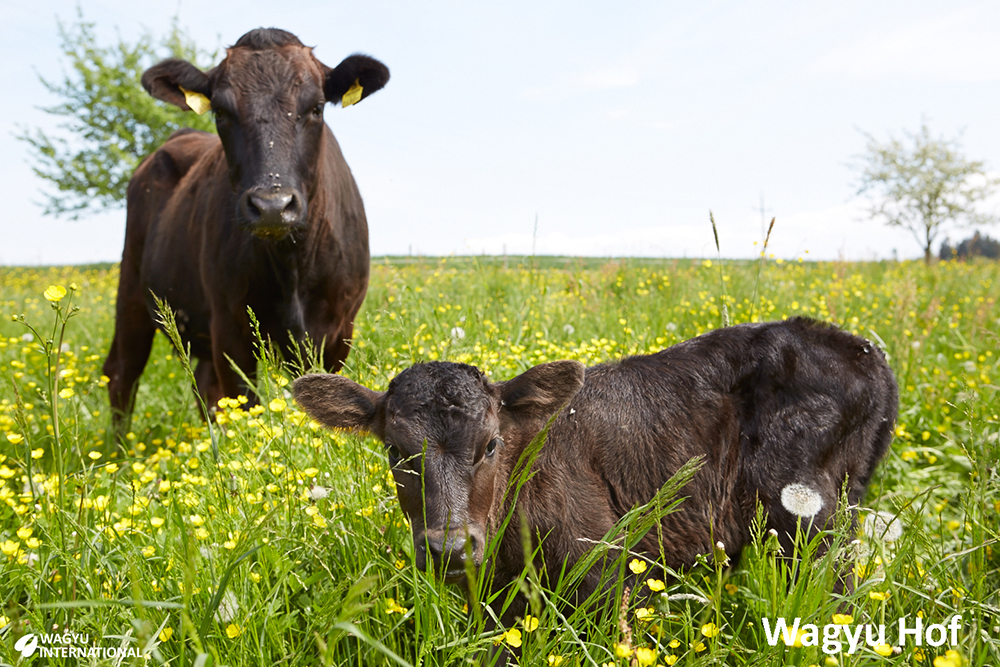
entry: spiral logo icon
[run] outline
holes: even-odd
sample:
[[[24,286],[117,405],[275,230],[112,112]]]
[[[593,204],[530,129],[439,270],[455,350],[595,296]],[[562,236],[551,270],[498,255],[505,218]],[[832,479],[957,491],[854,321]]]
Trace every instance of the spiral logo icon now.
[[[15,650],[21,653],[21,656],[25,658],[32,656],[35,652],[39,643],[37,635],[33,634],[27,634],[18,639],[14,646]]]

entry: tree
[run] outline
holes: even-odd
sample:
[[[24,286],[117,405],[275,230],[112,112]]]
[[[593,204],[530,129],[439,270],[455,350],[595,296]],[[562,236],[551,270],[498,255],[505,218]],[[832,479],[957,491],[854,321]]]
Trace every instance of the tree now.
[[[932,245],[944,226],[951,222],[960,227],[996,223],[996,215],[979,212],[976,206],[995,192],[1000,181],[987,175],[983,161],[969,161],[962,154],[957,139],[933,138],[925,123],[918,133],[906,133],[906,142],[891,137],[887,143],[881,143],[865,132],[867,140],[866,152],[861,157],[859,194],[868,194],[873,200],[868,210],[872,218],[883,218],[886,224],[904,228],[912,232],[923,248],[925,262],[930,263]]]
[[[45,214],[78,218],[83,214],[124,205],[128,181],[141,160],[161,144],[177,129],[188,127],[215,132],[212,116],[199,116],[162,103],[149,96],[141,86],[141,75],[146,68],[167,57],[183,58],[197,64],[214,62],[216,54],[199,50],[174,19],[169,34],[158,40],[148,33],[131,45],[120,38],[117,45],[102,46],[97,43],[93,23],[86,22],[78,10],[77,22],[69,27],[59,22],[61,47],[68,61],[69,71],[58,84],[39,76],[47,90],[63,99],[60,103],[40,110],[66,120],[59,125],[65,136],[52,136],[38,128],[20,128],[17,138],[29,144],[33,172],[56,188],[54,192],[43,190]]]

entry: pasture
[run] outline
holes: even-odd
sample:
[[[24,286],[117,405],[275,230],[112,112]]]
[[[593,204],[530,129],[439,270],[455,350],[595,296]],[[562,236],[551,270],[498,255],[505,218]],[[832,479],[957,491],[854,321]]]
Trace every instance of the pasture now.
[[[1000,268],[994,263],[823,263],[771,260],[764,264],[707,260],[610,260],[462,258],[376,260],[344,374],[381,390],[397,372],[419,361],[438,359],[473,363],[500,381],[544,361],[568,358],[590,365],[660,349],[722,325],[725,310],[731,323],[805,315],[835,323],[882,346],[900,383],[900,416],[891,450],[876,472],[862,511],[870,529],[851,542],[841,524],[826,556],[803,542],[801,562],[780,558],[775,540],[762,533],[732,569],[711,558],[669,580],[652,582],[653,595],[619,594],[617,608],[563,613],[529,568],[522,581],[533,613],[516,627],[486,633],[482,607],[415,569],[409,529],[398,506],[385,454],[374,438],[325,431],[298,411],[290,396],[291,373],[263,354],[258,407],[224,399],[212,431],[202,422],[185,366],[161,334],[140,384],[126,453],[105,444],[111,416],[101,367],[112,336],[118,267],[0,268],[0,663],[21,664],[13,640],[27,633],[80,632],[92,646],[132,646],[150,658],[126,658],[122,664],[221,665],[461,665],[484,659],[483,649],[498,642],[520,647],[524,665],[928,665],[952,667],[1000,664],[1000,403],[996,391],[1000,368]],[[825,651],[804,634],[771,647],[767,635],[778,617],[824,626],[886,625],[884,641]],[[898,623],[944,624],[961,614],[957,645],[897,640]],[[106,664],[97,659],[47,658],[53,664]],[[835,594],[838,572],[847,572],[851,586]],[[626,556],[619,565],[639,572],[646,564]]]

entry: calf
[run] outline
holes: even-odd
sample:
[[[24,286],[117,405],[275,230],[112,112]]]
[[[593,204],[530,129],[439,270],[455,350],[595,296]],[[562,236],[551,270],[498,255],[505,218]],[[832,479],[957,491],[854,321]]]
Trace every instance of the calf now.
[[[187,110],[214,111],[218,135],[190,130],[179,131],[139,165],[128,187],[126,233],[117,298],[114,338],[104,367],[117,432],[122,430],[123,418],[132,411],[136,384],[148,359],[156,328],[155,295],[175,310],[179,334],[199,361],[195,372],[199,391],[210,406],[223,396],[252,393],[239,374],[253,380],[256,364],[249,308],[257,315],[262,336],[271,338],[289,353],[307,336],[319,344],[324,368],[336,372],[348,354],[354,319],[366,293],[369,270],[368,230],[361,197],[337,142],[323,118],[326,102],[353,104],[385,86],[389,69],[369,56],[352,55],[331,70],[292,34],[277,29],[258,29],[241,37],[217,66],[205,73],[184,60],[168,59],[144,72],[141,83],[152,96]]]
[[[844,484],[851,505],[859,503],[874,469],[890,444],[897,410],[897,385],[883,354],[870,342],[809,319],[793,320],[720,329],[653,354],[587,368],[574,361],[558,361],[537,366],[508,381],[492,383],[474,366],[443,362],[420,363],[394,377],[386,392],[375,392],[340,376],[316,374],[299,378],[294,385],[296,400],[314,418],[326,426],[371,432],[385,443],[402,508],[412,525],[417,565],[426,568],[433,564],[451,582],[464,578],[466,553],[478,567],[484,563],[484,546],[510,511],[511,496],[505,492],[518,457],[551,416],[558,413],[534,464],[534,474],[521,489],[514,508],[541,543],[543,559],[551,574],[570,567],[630,509],[651,499],[670,477],[691,457],[704,456],[704,465],[683,490],[687,497],[678,511],[662,519],[662,544],[653,529],[634,548],[675,567],[690,565],[720,540],[734,559],[750,539],[750,528],[759,500],[788,554],[799,523],[823,528],[835,510]],[[525,566],[519,530],[506,530],[493,557],[495,590],[515,580]],[[595,566],[577,590],[577,600],[585,600],[600,583],[600,570]]]

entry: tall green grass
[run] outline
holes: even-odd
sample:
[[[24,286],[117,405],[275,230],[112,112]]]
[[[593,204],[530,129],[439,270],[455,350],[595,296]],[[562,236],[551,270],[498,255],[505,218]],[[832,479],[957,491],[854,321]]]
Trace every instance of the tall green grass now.
[[[567,572],[547,587],[530,567],[518,584],[536,620],[490,631],[487,610],[414,568],[409,528],[397,505],[382,448],[374,439],[322,430],[297,410],[289,394],[290,372],[264,353],[259,376],[259,407],[228,400],[218,411],[214,447],[177,352],[159,335],[140,388],[126,452],[107,451],[109,408],[99,369],[111,339],[116,268],[0,269],[0,616],[0,663],[21,664],[13,643],[24,634],[69,630],[89,635],[89,645],[149,648],[153,664],[297,665],[460,664],[484,660],[493,646],[519,643],[521,664],[608,664],[858,665],[867,664],[990,665],[1000,663],[1000,546],[1000,421],[997,397],[1000,272],[995,265],[888,263],[735,262],[700,260],[509,260],[451,258],[416,261],[377,259],[346,375],[381,390],[398,371],[420,360],[447,359],[475,364],[501,380],[538,363],[566,357],[592,364],[657,350],[721,325],[724,306],[733,322],[801,315],[830,320],[885,347],[901,388],[900,418],[892,450],[880,466],[860,514],[886,512],[898,517],[901,534],[851,536],[846,508],[825,537],[831,549],[800,539],[798,559],[778,552],[777,541],[756,526],[754,544],[730,568],[710,553],[695,567],[663,578],[664,591],[626,590],[627,579],[660,578],[657,568],[622,549],[650,517],[671,508],[667,492],[655,507],[640,508],[594,552],[609,555],[610,604],[573,609],[556,604],[578,572]],[[886,622],[890,645],[899,617],[943,624],[955,613],[963,616],[959,647],[903,645],[901,653],[882,656],[871,647],[827,657],[818,646],[769,646],[761,619],[801,618],[802,623]],[[42,295],[51,284],[69,289],[54,303]],[[51,659],[52,664],[107,664],[102,661]]]

